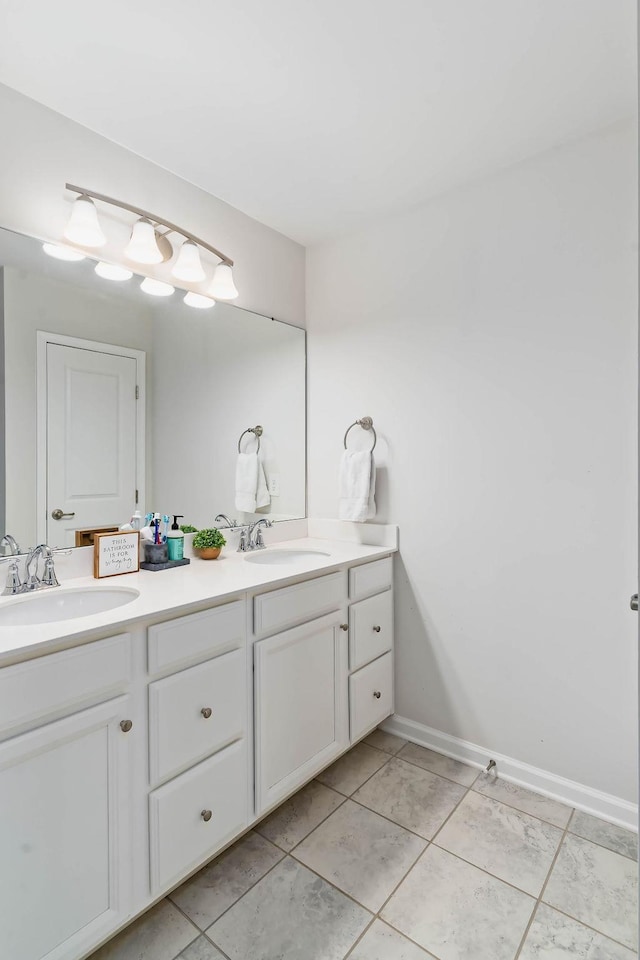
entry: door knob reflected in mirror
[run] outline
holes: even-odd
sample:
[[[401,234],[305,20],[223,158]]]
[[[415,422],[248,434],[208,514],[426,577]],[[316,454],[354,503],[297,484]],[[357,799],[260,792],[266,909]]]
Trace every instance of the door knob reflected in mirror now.
[[[51,511],[51,517],[55,520],[60,520],[64,518],[69,518],[75,516],[75,512],[65,513],[59,507]]]
[[[632,595],[630,599],[630,607],[632,611],[638,611],[638,607],[639,599],[637,592],[636,594]]]

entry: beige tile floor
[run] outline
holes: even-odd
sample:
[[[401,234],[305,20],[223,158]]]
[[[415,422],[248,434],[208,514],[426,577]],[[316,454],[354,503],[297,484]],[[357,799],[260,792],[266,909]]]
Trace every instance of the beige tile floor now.
[[[634,834],[377,730],[254,829],[94,955],[91,960],[427,960],[630,960],[637,957],[637,846]]]

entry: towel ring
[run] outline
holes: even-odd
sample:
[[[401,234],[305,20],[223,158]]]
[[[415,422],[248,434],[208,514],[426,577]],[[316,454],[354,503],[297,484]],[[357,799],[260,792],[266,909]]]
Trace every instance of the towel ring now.
[[[374,440],[371,449],[371,453],[374,450],[377,442],[377,437],[376,432],[373,426],[373,421],[371,417],[364,417],[361,419],[357,420],[349,426],[344,436],[344,448],[347,449],[347,438],[348,434],[353,427],[357,425],[363,429],[372,431]]]
[[[257,447],[256,454],[260,449],[260,438],[263,433],[263,427],[260,425],[258,425],[253,428],[248,428],[244,430],[240,437],[238,441],[238,453],[242,452],[241,451],[241,443],[242,439],[247,433],[254,434],[257,439]]]

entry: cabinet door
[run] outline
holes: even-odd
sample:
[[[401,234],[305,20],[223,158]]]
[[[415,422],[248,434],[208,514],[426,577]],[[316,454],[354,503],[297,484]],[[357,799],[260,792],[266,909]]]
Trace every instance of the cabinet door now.
[[[256,776],[256,808],[257,815],[290,794],[338,756],[348,746],[347,696],[347,638],[339,628],[339,616],[330,615],[254,644]]]
[[[0,956],[17,960],[66,960],[84,953],[124,922],[129,909],[130,840],[128,815],[129,797],[129,743],[133,733],[124,732],[119,724],[128,717],[129,698],[124,696],[43,727],[0,745],[0,938]]]

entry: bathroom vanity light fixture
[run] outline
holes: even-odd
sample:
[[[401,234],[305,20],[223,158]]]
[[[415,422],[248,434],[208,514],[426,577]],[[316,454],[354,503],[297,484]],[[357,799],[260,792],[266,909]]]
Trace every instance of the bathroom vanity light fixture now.
[[[99,261],[94,268],[97,275],[104,279],[121,282],[131,279],[133,275],[132,271],[120,266],[101,261]]]
[[[206,296],[190,291],[185,294],[184,303],[189,306],[199,309],[208,309],[215,306],[215,300],[210,297]]]
[[[183,228],[163,218],[144,210],[113,198],[67,183],[66,189],[79,195],[74,201],[70,218],[64,233],[65,238],[79,246],[92,249],[107,243],[107,238],[99,223],[96,202],[118,208],[132,214],[137,218],[133,224],[130,239],[123,251],[124,258],[134,263],[149,265],[159,265],[172,259],[175,251],[167,236],[173,234],[184,240],[171,271],[174,277],[187,283],[201,283],[207,278],[200,257],[202,251],[210,253],[218,260],[208,292],[210,298],[225,300],[235,299],[238,295],[232,276],[233,261],[220,251]]]
[[[140,287],[144,292],[155,296],[163,297],[170,296],[175,292],[175,288],[171,285],[153,278],[146,277],[141,282]]]
[[[47,255],[59,260],[71,262],[78,262],[86,259],[85,255],[71,248],[51,243],[45,242],[43,245],[43,250]]]

